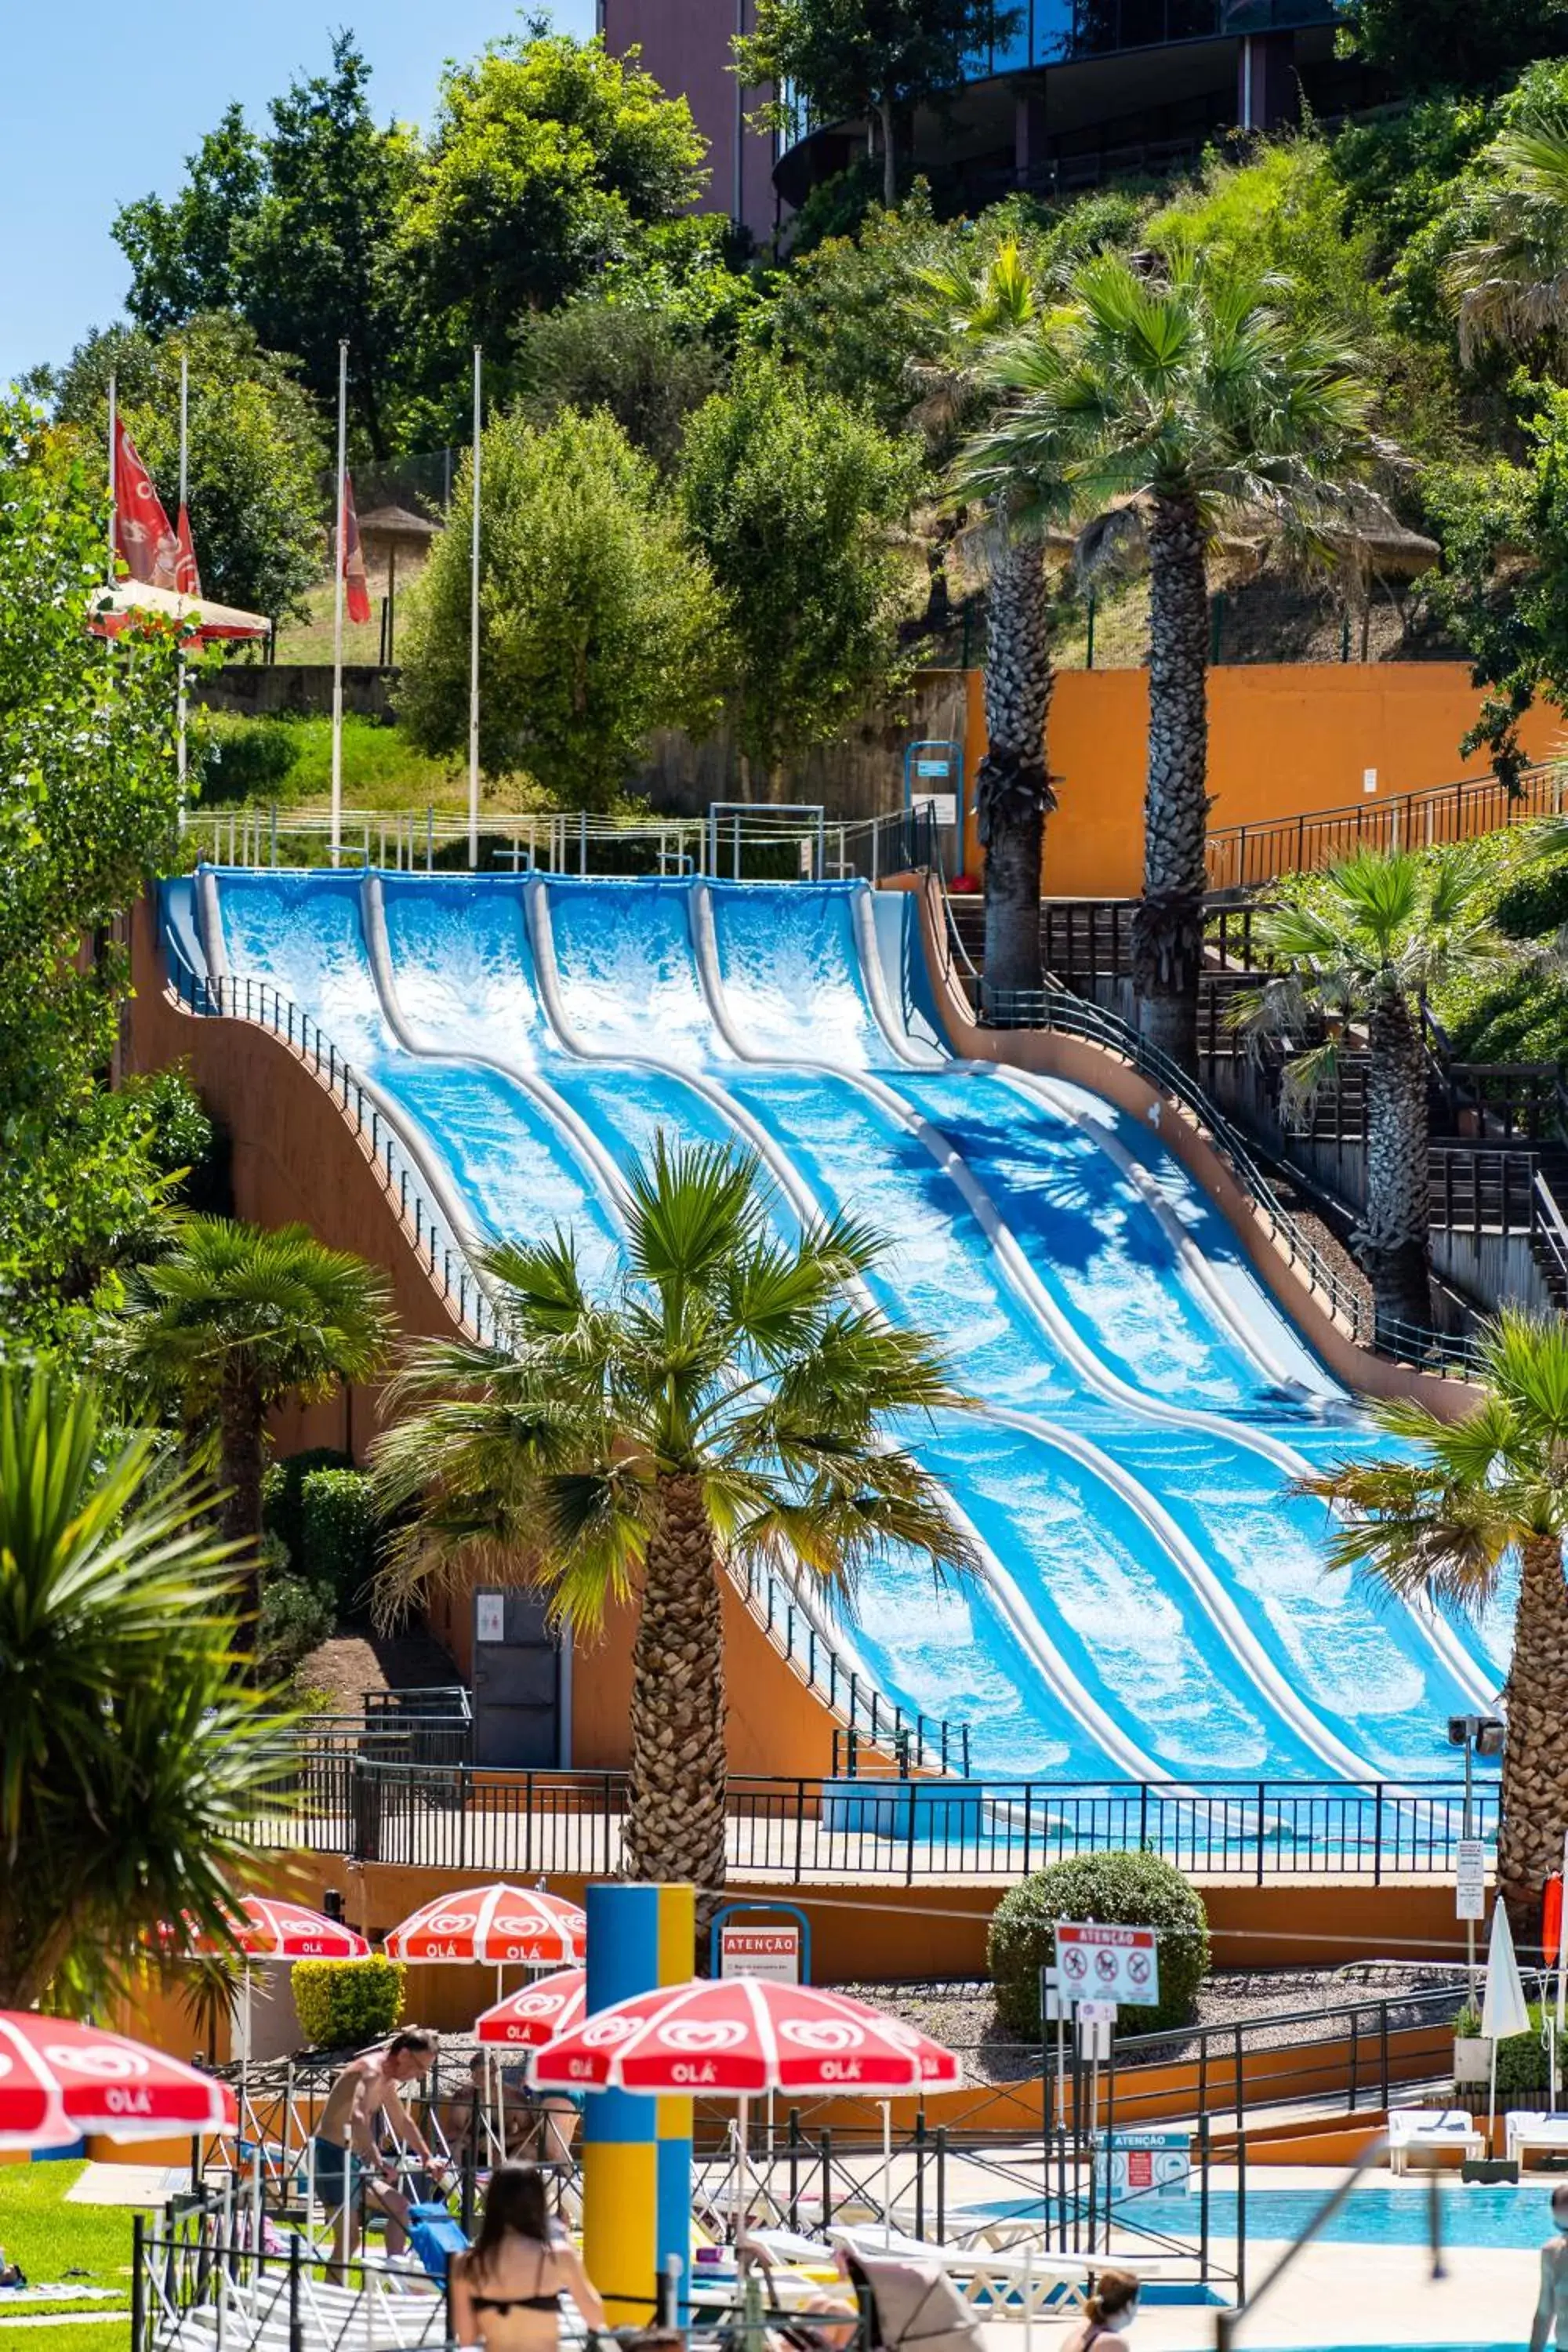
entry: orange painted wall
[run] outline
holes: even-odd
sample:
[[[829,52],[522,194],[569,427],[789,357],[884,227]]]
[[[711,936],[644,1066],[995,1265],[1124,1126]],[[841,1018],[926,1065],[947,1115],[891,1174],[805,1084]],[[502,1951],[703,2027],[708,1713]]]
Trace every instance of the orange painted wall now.
[[[1480,698],[1462,664],[1415,663],[1378,665],[1250,665],[1215,667],[1209,676],[1211,827],[1338,808],[1363,799],[1363,770],[1378,770],[1378,800],[1489,772],[1484,754],[1462,761],[1458,746],[1479,713]],[[1056,683],[1047,732],[1048,766],[1058,782],[1059,808],[1047,825],[1043,887],[1052,896],[1112,897],[1136,894],[1141,885],[1147,703],[1146,670],[1062,671]],[[1542,706],[1529,713],[1521,732],[1531,758],[1546,758],[1558,748],[1563,730],[1561,715]],[[985,746],[982,674],[970,672],[965,761],[971,787]],[[971,828],[970,869],[984,863]]]

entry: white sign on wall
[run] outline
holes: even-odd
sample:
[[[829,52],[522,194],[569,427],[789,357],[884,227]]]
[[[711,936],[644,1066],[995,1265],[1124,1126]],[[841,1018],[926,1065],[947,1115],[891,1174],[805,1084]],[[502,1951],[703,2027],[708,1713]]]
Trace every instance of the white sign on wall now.
[[[476,1594],[475,1639],[479,1643],[500,1643],[505,1641],[505,1595],[499,1591],[481,1591]]]
[[[1060,1922],[1055,1927],[1057,1963],[1064,1993],[1073,2000],[1100,2000],[1137,2006],[1152,2006],[1159,1998],[1157,1932],[1151,1928]]]
[[[931,820],[934,824],[951,826],[957,823],[957,797],[955,793],[921,793],[913,796],[913,806],[918,811],[929,811]]]
[[[1191,2183],[1191,2134],[1184,2132],[1121,2132],[1095,2134],[1094,2166],[1098,2189],[1119,2203],[1130,2198],[1169,2198],[1187,2196]]]
[[[765,1927],[722,1924],[720,1928],[720,1973],[722,1978],[752,1978],[795,1985],[800,1981],[801,1934],[799,1924]]]

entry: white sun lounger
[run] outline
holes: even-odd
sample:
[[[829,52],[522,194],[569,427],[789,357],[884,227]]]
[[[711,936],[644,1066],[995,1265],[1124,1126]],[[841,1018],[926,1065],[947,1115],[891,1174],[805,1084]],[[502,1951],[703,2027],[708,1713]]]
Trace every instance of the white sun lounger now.
[[[946,2272],[964,2301],[993,2320],[1063,2316],[1083,2306],[1090,2273],[1105,2266],[1103,2260],[1089,2253],[1059,2253],[1031,2248],[1024,2252],[935,2244],[873,2227],[857,2230],[830,2229],[828,2241],[863,2257],[935,2263]],[[1181,2274],[1184,2258],[1124,2254],[1118,2251],[1113,2263],[1146,2280]]]
[[[1406,2173],[1412,2153],[1436,2157],[1457,2153],[1461,2159],[1480,2158],[1486,2152],[1486,2137],[1467,2110],[1405,2110],[1392,2111],[1388,2120],[1388,2144],[1390,2169],[1396,2177]]]
[[[1568,2114],[1515,2110],[1508,2112],[1505,2120],[1507,2158],[1523,2163],[1527,2149],[1541,2154],[1568,2155]]]

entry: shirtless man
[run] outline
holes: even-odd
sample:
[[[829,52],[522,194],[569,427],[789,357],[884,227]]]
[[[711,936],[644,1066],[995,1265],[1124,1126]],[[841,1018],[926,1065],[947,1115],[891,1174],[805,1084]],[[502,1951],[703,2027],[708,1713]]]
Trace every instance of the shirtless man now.
[[[348,2263],[359,2247],[362,2197],[387,2217],[386,2243],[389,2255],[400,2253],[405,2247],[409,2201],[398,2188],[396,2164],[381,2157],[373,2126],[379,2116],[401,2150],[411,2150],[431,2168],[437,2162],[402,2102],[400,2089],[422,2077],[437,2057],[437,2037],[417,2028],[399,2032],[384,2048],[350,2063],[334,2083],[314,2135],[314,2180],[324,2208],[337,2212],[337,2251],[339,2266]]]
[[[1540,2294],[1530,2337],[1530,2352],[1545,2352],[1548,2346],[1568,2347],[1568,2184],[1554,2189],[1552,2200],[1552,2217],[1562,2233],[1548,2241],[1542,2249]]]

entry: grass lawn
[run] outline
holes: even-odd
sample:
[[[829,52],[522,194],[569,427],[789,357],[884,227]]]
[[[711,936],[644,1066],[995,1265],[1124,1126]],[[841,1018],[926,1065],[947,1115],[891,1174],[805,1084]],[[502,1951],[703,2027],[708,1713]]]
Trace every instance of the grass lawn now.
[[[80,2162],[0,2165],[0,2240],[8,2258],[19,2263],[30,2284],[113,2287],[130,2303],[132,2284],[132,2213],[129,2208],[67,2204],[66,2194],[86,2168]],[[43,2346],[58,2347],[74,2337],[76,2330],[48,2328],[25,2331]],[[26,2304],[15,2306],[19,2314],[58,2307]],[[110,2339],[101,2324],[95,2329],[94,2341],[103,2346]],[[0,2336],[5,2335],[4,2299],[0,2297]],[[87,2274],[79,2279],[66,2276],[73,2270]]]
[[[130,2344],[130,2321],[123,2312],[113,2317],[91,2319],[68,2319],[57,2325],[11,2332],[11,2340],[18,2352],[120,2352]],[[0,2341],[7,2336],[4,2318],[0,2316]]]

